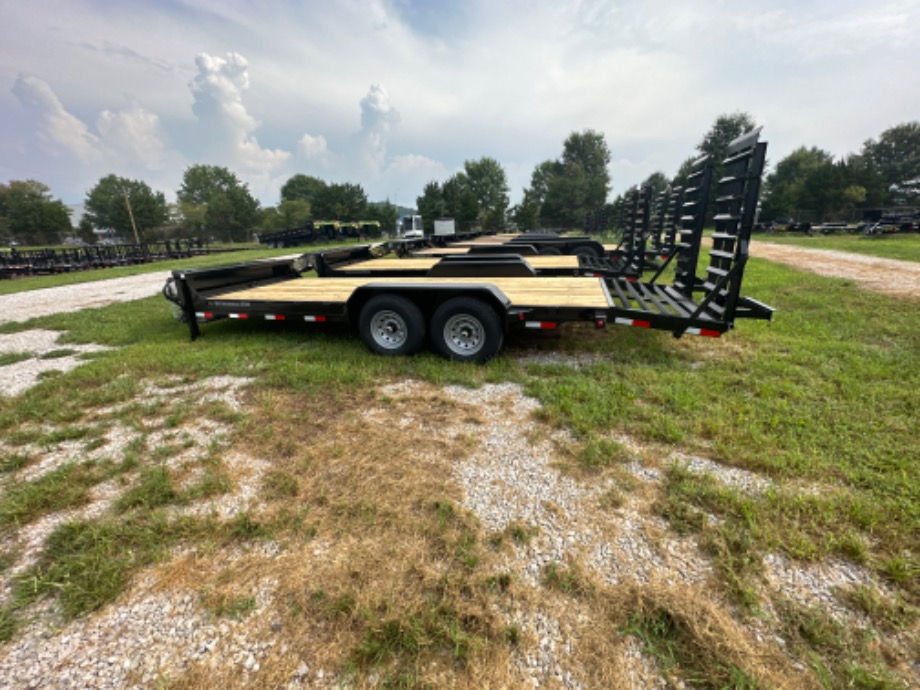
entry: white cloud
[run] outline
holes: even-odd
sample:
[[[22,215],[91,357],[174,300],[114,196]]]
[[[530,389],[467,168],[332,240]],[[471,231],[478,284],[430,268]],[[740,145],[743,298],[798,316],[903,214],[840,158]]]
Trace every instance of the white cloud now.
[[[129,109],[119,111],[103,110],[97,120],[96,127],[107,148],[149,170],[162,170],[177,157],[166,146],[164,133],[157,115],[145,110],[135,102]]]
[[[226,165],[255,187],[300,171],[363,185],[372,199],[400,188],[400,197],[415,197],[422,189],[407,190],[421,171],[456,170],[466,160],[492,155],[507,168],[515,202],[534,165],[559,155],[567,134],[590,127],[604,133],[615,157],[635,162],[635,169],[618,164],[614,172],[617,191],[659,169],[671,175],[719,114],[744,110],[764,124],[773,161],[801,145],[817,145],[841,156],[895,123],[918,119],[920,91],[906,87],[920,43],[920,0],[812,0],[752,0],[742,6],[707,0],[680,7],[667,0],[529,0],[428,3],[376,0],[338,2],[264,0],[256,13],[245,0],[140,4],[132,13],[104,12],[96,0],[44,0],[29,11],[8,13],[0,27],[0,82],[19,84],[17,93],[0,93],[5,127],[0,132],[3,169],[84,191],[110,156],[135,176],[159,164],[159,176],[175,188],[182,176],[182,161]],[[54,86],[52,96],[16,79],[19,73],[37,74]]]
[[[253,133],[261,124],[247,112],[241,95],[250,87],[247,59],[231,51],[224,59],[201,52],[195,60],[198,72],[189,84],[194,101],[192,109],[198,119],[206,153],[255,173],[269,172],[283,166],[291,157],[291,152],[279,149],[266,149],[261,147]]]
[[[360,100],[361,120],[361,130],[357,136],[355,154],[359,172],[371,175],[378,175],[386,165],[388,142],[391,129],[400,122],[400,114],[392,105],[386,88],[380,84],[373,84],[366,95]]]
[[[375,184],[381,191],[380,196],[386,196],[392,201],[411,206],[415,204],[416,197],[420,196],[425,184],[431,181],[445,182],[453,173],[441,162],[419,154],[406,154],[394,157]]]
[[[328,146],[325,138],[321,136],[312,136],[308,134],[304,134],[299,142],[299,148],[303,155],[308,159],[323,159],[329,156]]]
[[[84,163],[96,162],[102,158],[99,138],[90,132],[84,123],[66,110],[49,85],[37,76],[20,74],[11,90],[21,103],[36,115],[37,134],[47,154],[56,155],[65,152],[71,153]]]

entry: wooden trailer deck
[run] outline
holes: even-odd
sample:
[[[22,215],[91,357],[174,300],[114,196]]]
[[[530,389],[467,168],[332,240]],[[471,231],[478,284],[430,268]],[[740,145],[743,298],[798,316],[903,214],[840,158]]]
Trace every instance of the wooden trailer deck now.
[[[550,307],[604,309],[611,307],[613,303],[602,279],[590,277],[467,278],[446,279],[442,278],[381,278],[366,277],[362,278],[341,278],[295,279],[247,289],[212,295],[208,298],[209,302],[220,301],[330,303],[345,303],[357,289],[366,285],[404,285],[413,286],[436,285],[493,285],[506,295],[514,307]]]
[[[426,256],[432,256],[437,257],[451,255],[465,254],[469,252],[470,247],[463,247],[452,246],[448,247],[433,247],[420,250],[413,252],[413,255],[421,257]]]
[[[385,258],[373,259],[343,266],[337,266],[336,270],[344,272],[353,271],[396,270],[428,270],[435,266],[440,259],[436,257],[418,257],[416,258]],[[579,269],[578,257],[573,255],[535,255],[524,258],[535,270],[556,269]],[[491,255],[482,255],[484,260],[488,260]]]

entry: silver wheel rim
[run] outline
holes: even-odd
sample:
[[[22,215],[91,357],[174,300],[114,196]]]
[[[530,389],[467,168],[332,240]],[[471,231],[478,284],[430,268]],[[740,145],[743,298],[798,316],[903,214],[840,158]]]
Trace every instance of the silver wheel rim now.
[[[474,317],[467,314],[459,314],[450,318],[445,324],[443,331],[444,342],[449,350],[454,354],[466,356],[477,354],[483,347],[486,339],[484,327],[480,321]]]
[[[399,314],[390,310],[382,310],[373,315],[370,325],[371,336],[376,344],[385,349],[397,349],[405,343],[408,337],[408,329],[405,319]]]

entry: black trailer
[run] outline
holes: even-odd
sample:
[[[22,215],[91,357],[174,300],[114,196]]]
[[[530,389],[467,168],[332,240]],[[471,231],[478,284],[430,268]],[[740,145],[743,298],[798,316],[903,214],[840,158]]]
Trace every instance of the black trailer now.
[[[697,226],[682,228],[676,256],[678,278],[670,285],[640,281],[626,277],[519,275],[524,258],[516,256],[507,275],[475,276],[468,265],[455,274],[333,277],[320,265],[317,278],[303,276],[315,267],[314,257],[256,262],[218,268],[175,271],[163,293],[179,306],[193,340],[201,334],[199,324],[226,318],[321,323],[342,322],[353,324],[371,351],[388,356],[417,353],[429,338],[434,349],[445,357],[463,361],[486,361],[500,350],[505,333],[515,324],[534,329],[553,329],[568,321],[586,321],[603,328],[607,323],[671,331],[677,338],[685,334],[718,337],[732,328],[737,318],[772,319],[773,309],[740,293],[767,146],[758,142],[758,130],[739,138],[730,144],[722,178],[718,181],[716,227],[704,277],[695,276],[699,246]]]

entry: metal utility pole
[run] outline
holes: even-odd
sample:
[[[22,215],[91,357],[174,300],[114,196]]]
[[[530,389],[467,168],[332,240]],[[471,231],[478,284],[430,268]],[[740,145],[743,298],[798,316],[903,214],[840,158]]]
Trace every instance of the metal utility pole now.
[[[135,239],[135,243],[139,245],[140,243],[137,229],[130,202],[128,190],[125,188],[123,188],[123,192],[127,209],[128,211]]]

